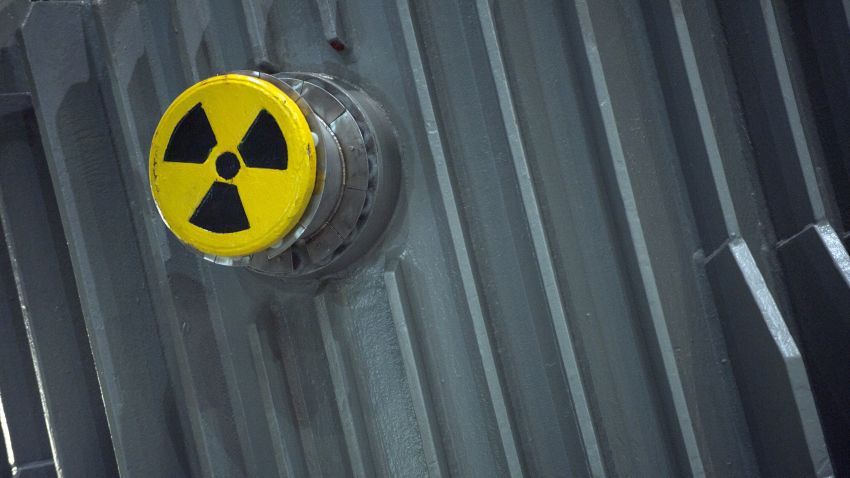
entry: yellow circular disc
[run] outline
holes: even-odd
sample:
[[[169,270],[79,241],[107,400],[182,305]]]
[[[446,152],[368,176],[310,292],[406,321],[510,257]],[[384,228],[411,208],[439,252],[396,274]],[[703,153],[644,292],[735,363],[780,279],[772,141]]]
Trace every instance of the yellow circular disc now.
[[[306,120],[294,101],[273,84],[255,77],[238,74],[227,74],[198,82],[178,96],[162,116],[152,141],[149,169],[152,195],[165,222],[177,238],[204,253],[217,256],[245,256],[267,249],[296,227],[311,197],[316,177],[315,145]]]

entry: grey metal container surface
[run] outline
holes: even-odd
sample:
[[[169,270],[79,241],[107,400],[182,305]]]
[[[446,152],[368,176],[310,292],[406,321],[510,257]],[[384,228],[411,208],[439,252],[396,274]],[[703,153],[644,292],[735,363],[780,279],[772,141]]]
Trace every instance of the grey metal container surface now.
[[[0,0],[0,390],[3,437],[0,476],[165,477],[443,476],[484,477],[850,476],[850,259],[846,232],[850,223],[850,7],[846,1],[736,0],[146,0],[54,1]],[[178,243],[162,224],[148,192],[147,155],[152,133],[163,110],[185,87],[211,75],[241,69],[323,72],[356,84],[382,104],[396,129],[402,182],[393,221],[373,251],[343,276],[316,281],[287,282],[205,262]]]

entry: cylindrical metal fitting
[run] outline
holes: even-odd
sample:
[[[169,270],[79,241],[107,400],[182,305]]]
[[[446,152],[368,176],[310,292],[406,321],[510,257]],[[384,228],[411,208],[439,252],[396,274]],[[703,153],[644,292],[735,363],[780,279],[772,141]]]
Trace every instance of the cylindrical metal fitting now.
[[[339,271],[366,253],[375,243],[391,217],[398,194],[398,152],[391,127],[384,111],[360,89],[326,75],[303,73],[284,73],[273,75],[250,71],[240,71],[197,84],[178,97],[163,117],[151,148],[151,184],[155,200],[169,228],[183,241],[214,263],[233,266],[245,266],[261,273],[284,277],[314,278]],[[230,101],[230,96],[242,93],[225,89],[191,95],[192,89],[225,77],[230,77],[238,88],[256,88],[262,98],[251,104],[253,97],[243,101]],[[179,176],[193,164],[205,165],[210,172],[215,161],[214,184],[202,195],[208,184],[194,176]],[[282,214],[283,227],[268,216]],[[301,147],[302,133],[309,129],[309,137]],[[171,195],[165,188],[179,189],[179,195]],[[235,119],[235,124],[225,124],[230,113]],[[269,87],[285,96],[265,91]],[[238,133],[223,134],[229,127]],[[183,183],[199,181],[198,187]],[[238,249],[238,254],[221,253]],[[278,112],[280,103],[288,106]],[[181,118],[167,118],[170,113]]]

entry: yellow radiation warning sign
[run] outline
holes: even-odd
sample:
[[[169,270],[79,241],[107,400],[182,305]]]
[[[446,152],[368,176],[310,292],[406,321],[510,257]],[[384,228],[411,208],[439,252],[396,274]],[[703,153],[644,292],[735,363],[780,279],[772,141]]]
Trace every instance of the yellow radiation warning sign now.
[[[153,137],[150,155],[149,174],[153,197],[166,224],[179,239],[203,253],[219,256],[245,256],[267,249],[293,229],[305,211],[312,194],[316,176],[315,146],[306,120],[294,101],[272,84],[259,78],[237,74],[227,74],[205,80],[189,88],[176,98],[163,115]]]

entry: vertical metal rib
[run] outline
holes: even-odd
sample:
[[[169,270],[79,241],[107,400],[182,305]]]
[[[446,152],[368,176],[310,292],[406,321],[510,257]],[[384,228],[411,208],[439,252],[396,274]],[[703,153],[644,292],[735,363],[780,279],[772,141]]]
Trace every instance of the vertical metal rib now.
[[[312,425],[304,412],[310,409],[307,398],[304,393],[299,372],[300,364],[295,347],[289,334],[276,338],[280,340],[283,353],[284,370],[288,388],[295,413],[296,422],[300,440],[304,453],[304,458],[307,471],[306,476],[313,477],[323,477],[321,459],[321,455],[318,450],[319,444]]]
[[[434,165],[450,235],[470,316],[472,321],[484,373],[510,475],[514,477],[522,477],[523,473],[518,449],[516,445],[508,410],[482,306],[481,299],[467,246],[467,234],[463,227],[451,177],[428,82],[428,75],[420,50],[409,0],[397,0],[397,4],[405,43],[415,84],[416,91],[423,123],[425,127]]]
[[[850,308],[850,256],[843,242],[831,225],[825,221],[810,226],[778,246],[796,314],[801,344],[807,360],[807,368],[822,423],[807,424],[811,430],[820,425],[826,438],[836,476],[850,476],[850,438],[847,433],[850,423],[850,414],[847,410],[847,404],[850,400],[850,349],[847,345],[850,334],[850,320],[847,313]],[[807,433],[805,438],[813,445],[811,454],[817,468],[825,470],[830,460],[819,459],[825,452],[819,444],[819,434]]]
[[[391,264],[384,274],[384,279],[391,311],[397,334],[401,355],[417,421],[429,474],[433,478],[448,476],[448,471],[440,441],[439,433],[427,392],[428,386],[424,371],[418,343],[414,335],[403,273],[401,260]]]
[[[769,50],[775,69],[776,78],[781,94],[780,96],[789,127],[799,165],[799,171],[815,221],[825,217],[825,208],[818,185],[809,142],[806,137],[800,110],[797,105],[797,96],[794,89],[788,64],[786,60],[781,37],[774,9],[773,2],[761,1],[762,15],[767,36]]]
[[[176,22],[181,25],[179,39],[179,54],[184,71],[191,83],[197,82],[211,74],[213,69],[221,68],[223,62],[223,58],[220,50],[216,44],[208,41],[205,34],[207,30],[212,27],[211,15],[207,1],[201,0],[170,0],[177,17]],[[209,63],[204,65],[198,63],[203,60]]]
[[[284,382],[280,375],[282,371],[277,368],[268,345],[269,340],[265,333],[261,333],[256,324],[251,324],[248,329],[248,334],[254,366],[257,377],[264,409],[270,432],[278,474],[284,478],[297,478],[306,474],[306,465],[293,456],[300,452],[300,443],[287,443],[285,437],[296,437],[298,432],[292,428],[291,420],[284,419],[282,409],[289,400],[285,397]]]
[[[752,1],[720,1],[718,7],[727,43],[737,46],[728,50],[738,87],[738,95],[742,105],[749,137],[754,149],[764,192],[769,204],[774,230],[780,239],[791,237],[810,224],[835,215],[833,201],[821,194],[815,163],[822,155],[819,138],[806,136],[814,125],[809,123],[807,99],[802,91],[796,91],[795,77],[800,65],[790,32],[786,30],[787,17],[784,2]]]
[[[143,473],[153,467],[167,467],[180,474],[187,460],[178,455],[179,429],[163,417],[163,405],[170,406],[176,402],[167,380],[167,365],[161,351],[157,327],[150,319],[157,309],[143,273],[147,255],[136,245],[133,199],[127,195],[125,171],[115,163],[115,147],[109,126],[110,112],[103,102],[105,89],[100,84],[100,52],[91,27],[91,7],[88,3],[35,3],[21,34],[36,100],[39,124],[77,285],[83,316],[97,367],[99,383],[119,471],[123,473]],[[133,374],[133,385],[124,379]],[[58,77],[48,71],[63,71]],[[142,367],[144,373],[131,373]],[[44,36],[46,30],[57,34]],[[134,413],[121,413],[129,409]]]
[[[590,77],[607,149],[606,159],[610,161],[629,237],[652,327],[654,337],[664,374],[666,385],[666,390],[673,407],[673,420],[687,463],[689,476],[704,476],[705,472],[686,400],[666,322],[635,198],[615,115],[607,85],[603,64],[587,0],[574,0],[574,4]]]
[[[711,113],[699,69],[698,56],[693,46],[690,30],[683,9],[682,0],[669,0],[670,9],[689,91],[689,96],[693,101],[694,113],[697,121],[708,168],[711,174],[711,182],[725,230],[726,236],[739,233],[739,227],[720,151],[720,147],[711,118]],[[710,246],[712,250],[720,245],[715,243]]]
[[[832,471],[816,409],[809,378],[796,343],[746,243],[739,238],[727,242],[707,260],[706,269],[718,307],[733,368],[749,426],[761,473],[767,476],[830,476]],[[778,436],[787,436],[782,440],[774,440]]]
[[[351,465],[352,472],[355,477],[364,478],[375,476],[368,447],[369,441],[357,409],[357,386],[350,381],[343,356],[331,325],[325,295],[316,298],[315,303],[320,330],[329,368],[340,419]]]
[[[222,397],[220,406],[226,411],[220,412],[226,416],[229,412],[230,427],[217,429],[219,437],[233,432],[236,436],[225,436],[223,442],[231,444],[234,455],[231,463],[241,467],[247,475],[259,475],[271,465],[265,462],[270,451],[265,445],[251,442],[260,440],[258,432],[252,431],[248,423],[247,412],[243,395],[243,387],[240,381],[239,365],[233,360],[243,352],[234,352],[236,336],[243,337],[233,329],[228,327],[235,319],[236,315],[222,301],[223,295],[217,291],[226,289],[230,284],[216,284],[212,271],[208,268],[200,268],[200,278],[205,287],[213,291],[209,300],[209,312],[206,318],[211,332],[209,339],[213,340],[220,356],[219,363],[206,363],[209,373],[213,367],[218,367],[226,397]],[[220,476],[226,476],[234,472],[223,470]],[[239,328],[238,332],[244,333],[244,329]],[[262,440],[269,440],[266,436]]]
[[[36,161],[37,141],[26,141],[26,117],[33,118],[31,96],[27,94],[0,94],[0,126],[6,135],[0,139],[0,214],[0,471],[0,478],[10,478],[8,466],[53,459],[45,412],[48,408],[41,405],[45,388],[42,377],[45,371],[36,372],[34,360],[40,356],[32,321],[25,323],[26,305],[22,303],[21,287],[16,283],[16,265],[23,259],[16,254],[13,260],[9,252],[15,252],[6,238],[14,239],[11,209],[23,212],[29,230],[35,224],[33,211],[46,210],[45,206],[33,202],[32,197],[23,196],[15,187],[30,191],[37,197],[42,197],[45,192],[40,190],[38,183],[27,179],[28,173],[40,161]],[[55,324],[48,323],[48,329],[53,334],[64,337]],[[38,253],[37,263],[48,263],[44,253]],[[62,402],[69,406],[71,402],[67,394],[61,394]],[[51,355],[59,358],[54,347],[47,343]],[[93,363],[89,359],[85,366],[93,373]],[[58,310],[51,310],[49,317],[58,317]],[[31,243],[31,232],[21,239]],[[67,375],[67,364],[62,369],[63,375]],[[27,204],[29,208],[21,209],[19,204]],[[17,142],[8,136],[21,138]],[[16,147],[16,142],[20,144],[28,147]],[[12,203],[5,199],[11,195]],[[87,357],[92,358],[89,349]]]
[[[0,464],[0,469],[12,466],[20,470],[32,462],[47,460],[56,462],[56,467],[43,473],[52,476],[67,476],[85,473],[90,477],[110,476],[118,473],[90,346],[65,245],[61,237],[52,233],[60,225],[53,192],[48,185],[47,168],[37,137],[33,135],[33,115],[29,112],[0,116],[3,136],[0,140],[0,247],[0,271],[0,299],[4,300],[0,312],[0,429],[0,447],[5,440],[8,461]]]
[[[498,99],[524,208],[543,285],[559,348],[560,357],[568,383],[589,470],[592,476],[606,476],[593,422],[576,355],[560,289],[558,283],[555,268],[537,199],[519,124],[502,55],[490,0],[477,0],[477,7],[481,29],[487,48],[491,70],[498,95]]]
[[[165,347],[175,353],[175,359],[169,368],[177,370],[177,376],[173,378],[180,401],[187,406],[178,408],[186,414],[197,451],[198,464],[204,476],[213,476],[215,467],[211,460],[214,455],[203,430],[203,418],[190,369],[190,358],[182,339],[181,322],[174,301],[172,286],[165,263],[171,256],[165,230],[159,223],[158,214],[150,196],[145,190],[138,192],[149,210],[146,217],[135,215],[135,223],[147,238],[149,265],[153,278],[154,292],[157,300],[153,301],[158,316],[163,317],[168,329],[160,327],[161,340],[171,340]],[[130,77],[129,64],[135,64],[136,60],[128,61],[134,56],[141,58],[149,52],[140,36],[142,28],[137,7],[133,4],[123,14],[122,23],[126,27],[120,31],[110,31],[108,18],[115,10],[111,4],[98,4],[95,10],[95,16],[104,47],[110,54],[103,56],[109,80],[112,86],[112,99],[129,164],[131,177],[126,183],[132,194],[135,185],[147,183],[147,163],[141,142],[149,138],[138,138],[142,127],[135,121],[133,107],[128,92]],[[148,61],[160,111],[164,111],[167,101],[164,74],[158,61]],[[118,46],[125,49],[122,56],[117,53]],[[154,227],[147,219],[154,219]]]
[[[738,217],[727,177],[732,176],[727,168],[734,168],[734,155],[721,156],[722,140],[716,136],[714,126],[727,112],[716,96],[706,95],[704,78],[699,69],[700,63],[709,73],[714,66],[711,45],[694,45],[705,32],[705,25],[689,25],[685,9],[692,18],[703,18],[691,9],[700,7],[677,0],[663,0],[652,13],[665,31],[658,35],[672,45],[660,49],[668,55],[655,59],[663,73],[667,73],[669,105],[683,169],[692,168],[686,176],[696,221],[700,226],[703,249],[713,250],[704,263],[724,336],[725,349],[729,355],[737,389],[749,427],[755,459],[748,470],[740,469],[742,473],[757,473],[757,464],[765,475],[810,476],[813,472],[812,460],[819,463],[826,454],[808,378],[794,340],[788,331],[787,318],[782,315],[746,243],[737,236],[739,229]],[[787,435],[789,439],[774,443],[774,436]],[[775,420],[777,412],[788,418],[780,421]],[[830,468],[828,456],[822,469]],[[745,209],[739,216],[748,217]],[[817,444],[807,448],[807,442]]]
[[[267,4],[272,3],[267,0],[239,0],[242,8],[246,31],[249,39],[252,56],[252,63],[257,66],[270,62],[268,49],[265,42],[264,34],[266,30],[264,23],[268,15],[269,8],[262,8]]]

